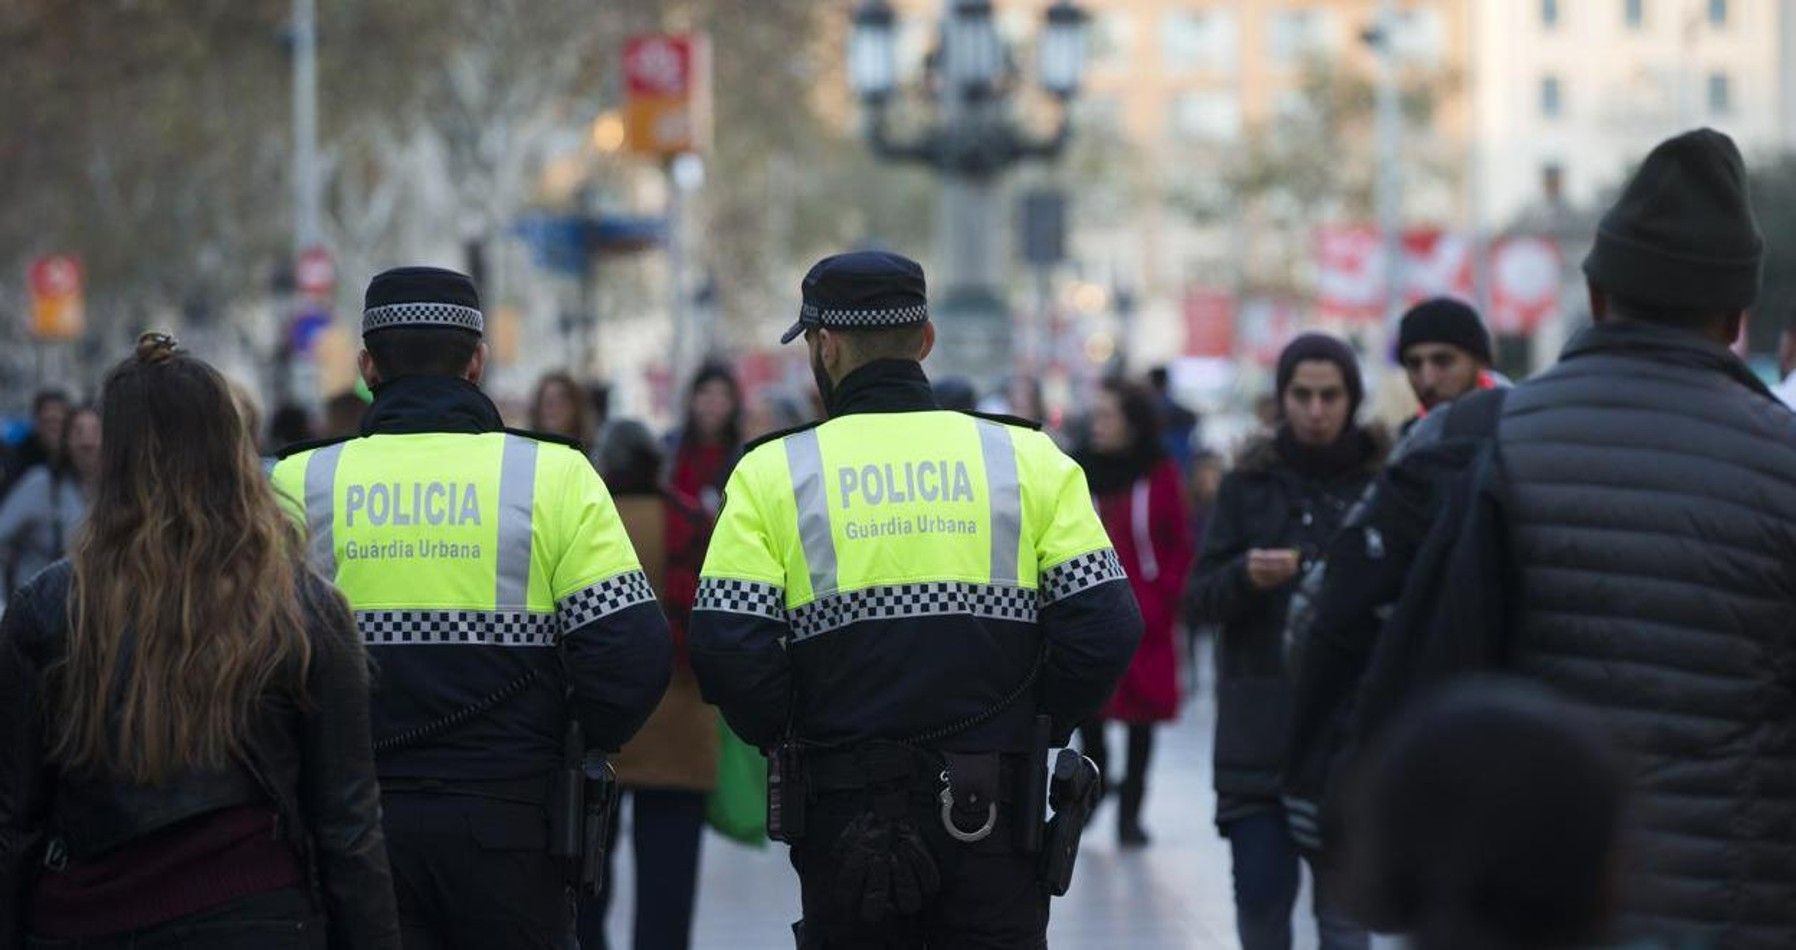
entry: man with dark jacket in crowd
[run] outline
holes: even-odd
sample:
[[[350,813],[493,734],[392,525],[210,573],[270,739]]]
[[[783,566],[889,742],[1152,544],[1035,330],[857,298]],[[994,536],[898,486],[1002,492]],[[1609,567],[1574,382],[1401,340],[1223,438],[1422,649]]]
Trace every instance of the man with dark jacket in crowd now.
[[[1627,855],[1620,896],[1625,930],[1728,948],[1796,946],[1796,419],[1729,349],[1759,288],[1763,242],[1749,206],[1744,163],[1730,138],[1706,128],[1673,138],[1653,150],[1603,221],[1584,267],[1595,325],[1572,340],[1558,366],[1511,391],[1497,434],[1502,470],[1496,496],[1512,576],[1488,578],[1504,598],[1506,664],[1604,715],[1631,762]]]
[[[1281,419],[1273,436],[1248,446],[1221,486],[1188,595],[1190,620],[1218,624],[1218,711],[1214,771],[1218,800],[1217,825],[1231,845],[1239,934],[1244,950],[1288,949],[1301,860],[1279,799],[1279,774],[1291,698],[1282,631],[1291,594],[1304,560],[1315,555],[1382,465],[1386,448],[1382,435],[1354,423],[1364,393],[1357,360],[1345,342],[1314,333],[1297,338],[1281,353],[1276,380]],[[1366,947],[1368,937],[1318,897],[1316,911],[1324,950]]]
[[[1434,409],[1475,390],[1493,388],[1500,383],[1491,369],[1493,360],[1490,337],[1476,310],[1460,300],[1439,296],[1422,302],[1410,309],[1400,321],[1398,355],[1413,392],[1421,407],[1419,412],[1401,427],[1405,436]]]

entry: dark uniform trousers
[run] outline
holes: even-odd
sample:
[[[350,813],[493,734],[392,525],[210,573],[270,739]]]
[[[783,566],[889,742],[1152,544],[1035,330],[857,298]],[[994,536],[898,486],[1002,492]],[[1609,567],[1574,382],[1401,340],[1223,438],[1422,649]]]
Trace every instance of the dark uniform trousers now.
[[[391,791],[383,796],[384,821],[404,947],[414,950],[576,950],[572,899],[562,862],[549,856],[547,814],[543,805],[465,795]]]
[[[1013,819],[1002,810],[992,834],[978,843],[962,843],[950,838],[941,823],[939,802],[926,792],[913,793],[912,820],[941,872],[941,890],[916,918],[868,925],[841,902],[835,886],[840,878],[836,845],[847,825],[868,810],[863,792],[831,792],[811,800],[804,838],[791,846],[791,861],[800,878],[804,921],[795,926],[799,950],[844,950],[848,948],[928,948],[932,950],[1031,950],[1044,947],[1050,900],[1038,876],[1036,857],[1022,853],[1014,844]]]

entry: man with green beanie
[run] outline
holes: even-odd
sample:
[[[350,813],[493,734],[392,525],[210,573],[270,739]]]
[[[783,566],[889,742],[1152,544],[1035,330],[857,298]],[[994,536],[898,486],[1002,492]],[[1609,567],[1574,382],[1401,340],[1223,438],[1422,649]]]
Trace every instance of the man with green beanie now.
[[[1601,714],[1628,755],[1631,785],[1620,892],[1625,937],[1649,936],[1727,948],[1796,946],[1796,421],[1730,349],[1759,290],[1763,240],[1750,210],[1743,158],[1729,137],[1706,128],[1675,137],[1653,149],[1603,220],[1584,266],[1595,325],[1572,339],[1557,366],[1509,392],[1497,432],[1501,474],[1490,483],[1508,563],[1507,577],[1488,579],[1500,599],[1506,664]]]

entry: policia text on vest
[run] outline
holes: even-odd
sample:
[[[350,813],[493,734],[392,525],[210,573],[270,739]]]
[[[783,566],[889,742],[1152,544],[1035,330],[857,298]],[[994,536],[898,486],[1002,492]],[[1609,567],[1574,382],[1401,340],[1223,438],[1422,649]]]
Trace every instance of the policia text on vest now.
[[[881,360],[850,373],[831,393],[831,420],[754,446],[734,470],[704,568],[689,642],[702,688],[746,740],[779,751],[772,763],[788,815],[802,813],[802,827],[786,827],[805,896],[801,946],[849,946],[895,934],[943,937],[938,922],[954,919],[954,934],[978,932],[996,945],[1039,946],[1048,911],[1036,855],[1025,852],[1029,787],[1046,776],[1039,753],[1099,708],[1130,659],[1139,636],[1140,618],[1078,467],[1045,436],[1018,422],[937,410],[917,363]]]
[[[569,887],[579,873],[570,853],[605,816],[568,815],[552,830],[550,816],[575,810],[569,793],[586,785],[589,751],[615,750],[639,728],[667,686],[673,652],[667,626],[603,482],[578,448],[532,434],[506,431],[497,409],[475,384],[483,358],[476,344],[484,324],[474,286],[464,275],[432,268],[400,268],[377,276],[369,286],[362,328],[376,377],[383,371],[380,357],[410,356],[407,372],[370,380],[376,393],[359,437],[300,448],[285,455],[272,472],[277,492],[307,530],[313,566],[343,590],[375,667],[372,719],[385,829],[405,943],[416,948],[562,947],[574,941]],[[442,353],[471,354],[452,373]]]

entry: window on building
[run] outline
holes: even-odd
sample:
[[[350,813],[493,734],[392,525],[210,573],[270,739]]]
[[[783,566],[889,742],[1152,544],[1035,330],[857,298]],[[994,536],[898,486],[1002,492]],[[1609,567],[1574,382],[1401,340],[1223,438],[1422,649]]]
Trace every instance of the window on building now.
[[[1708,0],[1708,22],[1715,27],[1722,27],[1726,25],[1728,17],[1729,7],[1727,0]]]
[[[1551,30],[1558,26],[1560,18],[1560,9],[1558,0],[1541,0],[1540,7],[1540,14],[1541,24],[1544,29]]]
[[[1565,173],[1563,165],[1558,162],[1548,162],[1541,167],[1541,179],[1542,198],[1550,205],[1561,205],[1564,201],[1564,183]]]
[[[1135,57],[1135,17],[1126,11],[1111,10],[1096,16],[1091,36],[1091,53],[1093,66],[1106,69],[1126,69]]]
[[[1708,107],[1712,115],[1728,115],[1732,110],[1731,82],[1728,74],[1716,72],[1709,75],[1707,82]]]
[[[1626,26],[1632,29],[1640,29],[1644,26],[1645,8],[1645,0],[1623,0],[1623,18]]]
[[[1211,8],[1195,10],[1181,10],[1168,13],[1162,23],[1162,51],[1165,70],[1174,73],[1205,72],[1233,72],[1237,63],[1238,33],[1233,11]]]
[[[1413,8],[1405,12],[1399,28],[1401,35],[1400,45],[1406,57],[1417,63],[1431,65],[1440,63],[1445,56],[1447,43],[1446,23],[1441,10],[1433,7]]]
[[[1275,15],[1271,22],[1269,35],[1270,51],[1275,62],[1286,66],[1297,65],[1306,60],[1327,56],[1334,48],[1334,21],[1330,10],[1305,8],[1283,10]]]
[[[1170,135],[1177,140],[1187,142],[1229,142],[1238,138],[1242,124],[1242,113],[1238,97],[1229,90],[1182,93],[1173,98],[1170,108]]]
[[[1555,76],[1547,76],[1542,79],[1540,85],[1540,113],[1545,118],[1552,119],[1560,117],[1563,113],[1563,92],[1561,80]]]

